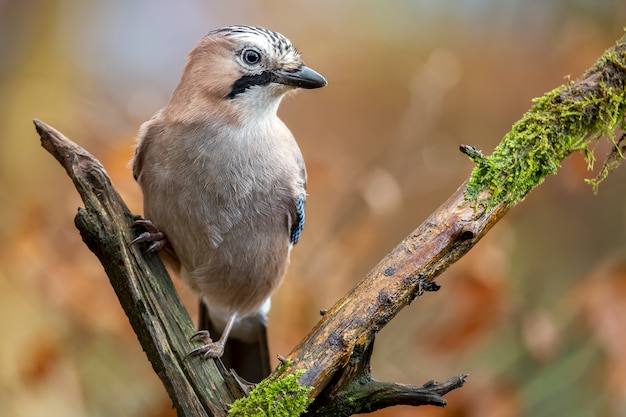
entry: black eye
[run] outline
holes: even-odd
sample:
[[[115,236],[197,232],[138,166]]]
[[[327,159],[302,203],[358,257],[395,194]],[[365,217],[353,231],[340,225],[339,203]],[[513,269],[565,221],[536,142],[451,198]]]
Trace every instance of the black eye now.
[[[259,63],[261,59],[260,53],[256,51],[251,49],[247,49],[242,52],[242,57],[244,61],[248,64],[253,65],[255,65]]]

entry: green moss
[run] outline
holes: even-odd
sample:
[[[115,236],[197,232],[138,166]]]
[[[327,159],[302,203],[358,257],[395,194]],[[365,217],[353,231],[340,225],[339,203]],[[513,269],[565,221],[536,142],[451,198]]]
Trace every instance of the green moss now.
[[[581,79],[587,82],[571,82],[553,90],[534,100],[534,106],[516,123],[490,156],[471,158],[477,165],[472,172],[466,192],[466,200],[490,208],[502,202],[513,205],[519,202],[534,188],[543,182],[546,176],[556,173],[562,160],[574,152],[582,152],[590,169],[594,164],[593,143],[603,135],[614,141],[614,131],[619,126],[624,127],[624,113],[626,109],[626,35],[611,49],[607,51]]]
[[[282,378],[268,378],[260,382],[255,389],[251,392],[249,396],[238,400],[232,405],[229,411],[229,416],[234,417],[260,417],[271,416],[276,417],[283,416],[287,417],[292,416],[298,416],[304,412],[311,401],[308,395],[312,388],[300,385],[299,378],[305,371],[301,370]]]

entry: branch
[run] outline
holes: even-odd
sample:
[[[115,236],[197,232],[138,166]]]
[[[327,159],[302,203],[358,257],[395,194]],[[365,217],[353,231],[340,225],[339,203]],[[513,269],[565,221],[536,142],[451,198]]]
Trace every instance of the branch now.
[[[588,70],[577,80],[557,88],[534,100],[536,104],[517,122],[488,158],[473,154],[469,157],[478,164],[470,178],[467,189],[468,198],[490,207],[502,202],[512,206],[523,200],[527,194],[544,180],[548,175],[555,174],[562,160],[575,152],[583,153],[590,169],[594,163],[593,144],[602,136],[611,138],[618,161],[622,158],[621,145],[615,141],[615,129],[624,127],[624,113],[626,102],[626,34],[599,58],[593,67]],[[589,181],[597,190],[597,185],[620,163],[611,163],[616,159],[609,156],[598,178]],[[483,191],[488,191],[488,197],[479,196]]]
[[[432,405],[442,407],[448,404],[442,396],[454,389],[459,388],[465,383],[467,375],[460,375],[450,378],[442,383],[438,383],[432,380],[420,386],[406,385],[390,382],[380,382],[372,379],[370,369],[370,362],[374,344],[373,337],[357,347],[357,354],[353,354],[350,363],[337,374],[332,384],[318,396],[309,408],[315,416],[341,417],[359,413],[367,413],[387,407],[398,405],[409,405],[413,406]]]

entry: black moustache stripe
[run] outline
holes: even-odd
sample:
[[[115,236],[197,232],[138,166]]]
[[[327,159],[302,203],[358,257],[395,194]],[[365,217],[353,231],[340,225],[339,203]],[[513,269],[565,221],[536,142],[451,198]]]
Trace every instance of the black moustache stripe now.
[[[260,85],[261,86],[269,84],[272,80],[272,73],[268,71],[265,71],[260,74],[256,75],[251,75],[243,76],[234,82],[232,86],[231,91],[226,97],[229,99],[233,99],[239,94],[245,92],[249,88],[256,85]]]

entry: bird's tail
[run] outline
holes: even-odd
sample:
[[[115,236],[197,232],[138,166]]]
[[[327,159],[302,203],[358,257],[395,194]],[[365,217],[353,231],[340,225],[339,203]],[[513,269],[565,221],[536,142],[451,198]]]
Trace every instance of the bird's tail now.
[[[249,382],[258,383],[269,375],[271,370],[267,337],[267,329],[265,319],[246,318],[246,341],[236,338],[236,332],[233,332],[226,342],[224,353],[221,359],[227,369],[232,369],[241,377]],[[208,330],[212,339],[217,340],[221,337],[222,329],[217,328],[211,319],[209,312],[209,308],[206,303],[200,300],[199,305],[199,317],[198,326],[199,330]]]

